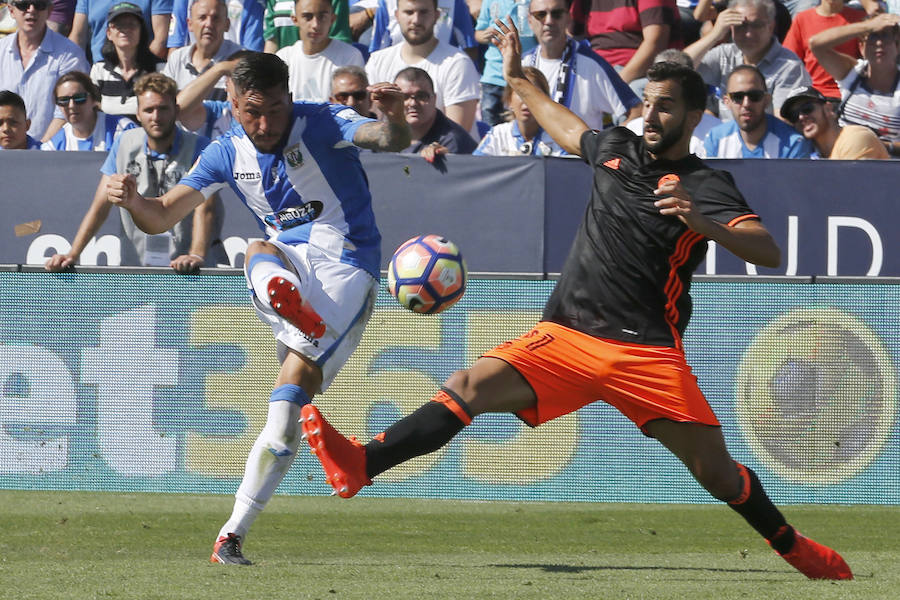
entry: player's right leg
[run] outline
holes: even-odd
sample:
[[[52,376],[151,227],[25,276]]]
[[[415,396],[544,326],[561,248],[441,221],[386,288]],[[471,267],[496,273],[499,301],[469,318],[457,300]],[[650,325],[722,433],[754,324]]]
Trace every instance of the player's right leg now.
[[[345,437],[334,429],[313,405],[304,406],[301,421],[304,437],[323,466],[327,481],[341,497],[348,498],[356,494],[362,487],[371,483],[371,478],[411,458],[432,452],[444,446],[479,414],[486,412],[513,412],[533,406],[536,400],[532,389],[519,372],[504,361],[493,358],[481,358],[469,369],[454,373],[431,401],[392,425],[366,445]]]
[[[301,295],[300,291],[301,285],[299,277],[286,265],[290,262],[275,245],[265,241],[255,241],[248,247],[245,270],[246,277],[261,308],[273,311],[297,328],[314,339],[320,338],[324,335],[326,326],[323,320]]]
[[[251,564],[242,554],[242,544],[252,523],[263,510],[295,459],[301,435],[298,419],[302,407],[310,402],[311,394],[305,390],[319,390],[322,376],[318,369],[298,354],[289,352],[284,359],[276,386],[270,397],[267,419],[266,423],[249,452],[242,481],[236,493],[233,512],[218,534],[210,561],[226,564]]]

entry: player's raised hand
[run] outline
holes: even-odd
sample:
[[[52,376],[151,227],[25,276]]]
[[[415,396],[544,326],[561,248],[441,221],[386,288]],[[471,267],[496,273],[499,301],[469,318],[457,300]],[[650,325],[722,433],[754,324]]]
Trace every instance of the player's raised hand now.
[[[397,85],[389,82],[380,82],[367,87],[373,106],[380,112],[390,121],[405,121],[404,105],[405,97]]]
[[[107,199],[110,203],[119,205],[127,209],[129,203],[137,196],[137,186],[135,177],[129,174],[127,175],[115,174],[110,176],[107,185]]]
[[[503,72],[507,82],[512,78],[525,78],[522,66],[522,51],[518,31],[510,16],[506,25],[499,19],[495,20],[494,28],[490,32],[492,44],[500,51],[503,58]]]

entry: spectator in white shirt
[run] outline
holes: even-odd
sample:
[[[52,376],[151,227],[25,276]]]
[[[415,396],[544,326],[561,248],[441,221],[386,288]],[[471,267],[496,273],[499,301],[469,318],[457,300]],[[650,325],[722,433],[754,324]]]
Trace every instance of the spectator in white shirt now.
[[[330,0],[297,0],[292,18],[299,30],[300,40],[289,47],[283,48],[276,53],[289,67],[289,88],[294,101],[327,102],[330,96],[332,75],[337,68],[348,65],[364,66],[364,60],[360,51],[348,43],[329,37],[329,32],[335,20],[335,13]]]
[[[480,96],[479,75],[472,60],[461,50],[441,41],[434,36],[434,26],[438,16],[437,0],[399,0],[396,15],[404,41],[373,53],[365,67],[370,82],[393,81],[398,72],[410,66],[417,67],[427,72],[433,81],[437,107],[449,118],[471,133],[475,131],[474,126],[478,100]]]

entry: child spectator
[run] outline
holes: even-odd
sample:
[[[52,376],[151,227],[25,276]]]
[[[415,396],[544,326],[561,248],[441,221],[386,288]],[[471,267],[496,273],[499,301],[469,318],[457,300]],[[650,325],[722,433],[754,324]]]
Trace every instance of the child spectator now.
[[[12,91],[2,90],[0,94],[0,150],[33,149],[39,149],[40,143],[26,133],[31,125],[26,113],[24,100]]]

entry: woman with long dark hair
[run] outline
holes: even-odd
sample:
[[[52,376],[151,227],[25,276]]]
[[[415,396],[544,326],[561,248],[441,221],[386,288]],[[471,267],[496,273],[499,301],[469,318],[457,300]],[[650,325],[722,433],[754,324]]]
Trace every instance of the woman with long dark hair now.
[[[137,110],[137,103],[133,88],[134,83],[141,75],[159,70],[164,63],[150,51],[149,34],[144,23],[142,12],[138,5],[126,2],[121,2],[113,5],[107,17],[107,38],[101,50],[103,60],[93,65],[90,76],[99,89],[101,96],[101,110],[105,113],[113,115],[125,115],[133,118]]]

